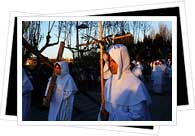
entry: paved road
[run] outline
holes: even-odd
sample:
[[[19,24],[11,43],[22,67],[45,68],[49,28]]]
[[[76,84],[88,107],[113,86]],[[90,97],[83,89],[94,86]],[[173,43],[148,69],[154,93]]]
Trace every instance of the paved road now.
[[[92,89],[84,91],[83,92],[79,91],[75,96],[75,98],[74,107],[72,120],[75,121],[95,121],[97,118],[100,107],[100,89],[98,88],[94,89]],[[162,94],[157,94],[152,92],[151,90],[151,86],[152,85],[148,84],[146,85],[149,90],[152,100],[152,104],[150,108],[151,116],[153,121],[170,121],[172,116],[171,109],[172,111],[172,104],[171,106],[172,100],[172,95],[170,90]],[[32,112],[31,119],[29,120],[38,121],[46,121],[47,119],[48,113],[48,109],[44,109],[40,106],[41,104],[35,101],[37,100],[33,99],[32,100]]]

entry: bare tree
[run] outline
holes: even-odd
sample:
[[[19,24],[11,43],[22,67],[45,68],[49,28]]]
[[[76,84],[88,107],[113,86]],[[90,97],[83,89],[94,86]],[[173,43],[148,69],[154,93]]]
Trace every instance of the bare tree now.
[[[27,41],[34,49],[35,50],[41,53],[48,47],[56,45],[59,43],[59,39],[61,34],[61,31],[62,27],[61,22],[58,22],[57,28],[58,26],[57,40],[56,42],[50,43],[52,29],[54,28],[55,21],[51,23],[50,21],[48,25],[48,30],[46,38],[46,42],[44,46],[39,50],[39,45],[41,41],[43,38],[43,34],[41,34],[41,22],[39,21],[32,21],[30,22],[23,22],[23,36]]]
[[[57,45],[59,42],[60,34],[61,36],[62,23],[60,20],[58,23],[58,32],[57,41],[52,43],[50,43],[51,36],[51,32],[54,26],[55,22],[55,21],[51,24],[49,23],[51,23],[49,20],[48,30],[46,38],[46,42],[45,45],[41,48],[39,52],[41,53],[47,48],[51,46]]]
[[[32,22],[27,21],[29,22],[25,22],[21,23],[23,24],[23,36],[30,44],[35,50],[38,50],[38,46],[41,41],[43,37],[44,36],[40,34],[41,30],[41,25],[40,21],[30,21]]]
[[[168,28],[165,24],[161,23],[160,25],[159,23],[159,33],[162,37],[164,41],[169,41],[167,40],[171,39],[171,33]]]
[[[136,43],[138,39],[137,37],[138,29],[138,21],[132,21],[130,24],[130,29],[131,27],[134,38],[134,43]]]
[[[142,21],[141,24],[141,30],[143,33],[144,38],[149,31],[150,31],[151,27],[151,23],[150,22]]]
[[[25,22],[24,25],[24,32],[25,34],[23,35],[25,39],[28,39],[29,44],[33,46],[39,53],[41,53],[47,48],[58,44],[60,39],[65,42],[65,48],[69,49],[73,54],[73,59],[74,57],[74,53],[77,52],[86,53],[92,51],[98,51],[98,47],[99,48],[97,44],[88,44],[88,46],[81,46],[77,49],[76,45],[71,44],[74,43],[72,38],[75,33],[75,31],[78,31],[79,39],[78,37],[80,45],[82,43],[88,42],[81,38],[85,35],[89,35],[97,39],[98,39],[99,34],[97,33],[99,32],[98,25],[97,21],[79,21],[78,24],[84,24],[88,26],[88,29],[80,29],[76,28],[76,22],[70,21],[62,21],[54,22],[56,21],[48,22],[44,22],[45,24],[43,25],[48,25],[48,30],[46,34],[46,36],[42,33],[41,32],[41,22],[36,21],[38,22]],[[110,35],[123,34],[127,32],[130,32],[130,27],[133,31],[133,36],[135,37],[135,41],[137,41],[142,30],[146,33],[148,29],[147,29],[146,25],[143,29],[141,25],[142,24],[137,21],[130,22],[122,21],[104,21],[103,24],[104,36]],[[40,46],[40,42],[43,38],[44,36],[46,39],[46,41],[44,45],[39,48],[37,47]],[[52,35],[56,33],[56,37]],[[57,40],[55,41],[53,43],[53,40]],[[129,24],[131,24],[131,28],[130,26]]]
[[[154,40],[155,38],[156,33],[154,29],[152,27],[149,33],[151,39]]]

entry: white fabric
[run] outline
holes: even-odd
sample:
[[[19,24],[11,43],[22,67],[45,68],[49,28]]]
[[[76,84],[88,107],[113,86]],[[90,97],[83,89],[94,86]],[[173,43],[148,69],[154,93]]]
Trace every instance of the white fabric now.
[[[73,108],[74,96],[75,92],[78,90],[74,81],[69,73],[68,64],[69,63],[63,62],[58,62],[61,68],[61,74],[57,76],[56,85],[56,89],[55,89],[51,99],[49,112],[48,119],[49,121],[62,120],[71,120],[72,112]],[[46,95],[49,87],[50,81],[49,82],[46,91],[45,95]]]
[[[22,70],[22,92],[25,93],[26,93],[33,90],[34,89],[31,82],[28,77],[25,70],[24,69],[23,67]]]
[[[135,76],[138,77],[142,76],[142,72],[141,68],[137,67],[135,67],[135,69],[134,67],[132,71]]]
[[[111,47],[113,48],[110,48],[109,53],[109,54],[118,65],[118,67],[117,74],[112,76],[114,77],[113,78],[117,79],[121,79],[120,78],[123,72],[127,71],[128,69],[129,71],[130,65],[130,60],[129,55],[125,46],[120,45],[122,44],[117,44],[112,46]]]
[[[27,94],[22,95],[22,120],[25,121],[30,119],[31,113],[31,93],[27,93]]]
[[[112,121],[147,121],[151,120],[150,113],[147,108],[147,106],[145,102],[142,102],[132,106],[127,106],[119,105],[115,108],[113,108],[111,103],[107,102],[105,102],[105,107],[108,112],[109,110],[109,119],[107,120]],[[98,116],[98,121],[100,121],[101,120],[100,115],[102,113],[99,113]]]
[[[130,62],[129,55],[127,49],[124,45],[119,44],[111,46],[108,50],[110,55],[118,65],[118,67],[117,74],[111,75],[111,77],[110,78],[106,80],[105,85],[104,91],[105,101],[105,106],[106,110],[110,113],[110,120],[134,120],[132,116],[130,115],[133,111],[133,107],[136,105],[141,105],[142,108],[138,109],[140,110],[139,112],[144,114],[145,116],[140,117],[138,120],[147,120],[148,118],[149,117],[145,117],[149,115],[147,110],[147,106],[151,103],[151,99],[143,83],[136,77],[135,77],[129,69],[130,67]],[[123,116],[122,114],[127,114],[127,116]],[[113,114],[117,113],[117,115]]]
[[[74,99],[74,95],[69,96],[69,95],[66,96],[65,94],[65,96],[62,103],[61,102],[61,107],[57,116],[57,119],[55,120],[62,120],[71,121],[73,108]],[[65,107],[67,108],[64,108]]]
[[[162,86],[163,78],[163,74],[162,70],[160,66],[155,66],[157,67],[153,67],[155,68],[153,69],[151,77],[153,82],[152,87],[153,85],[153,91],[157,93],[162,93]]]
[[[165,64],[161,64],[160,67],[163,72],[165,72],[165,70],[167,67]]]
[[[144,70],[144,66],[143,68],[142,63],[141,65],[139,61],[136,67],[142,69],[140,70]]]

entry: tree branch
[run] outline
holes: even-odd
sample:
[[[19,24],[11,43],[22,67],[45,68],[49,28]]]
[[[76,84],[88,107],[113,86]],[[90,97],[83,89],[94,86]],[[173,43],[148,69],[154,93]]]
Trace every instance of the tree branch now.
[[[22,39],[22,45],[28,50],[32,53],[40,58],[40,60],[52,69],[53,69],[53,64],[47,59],[49,58],[47,58],[40,53],[33,49],[33,48],[23,37]]]

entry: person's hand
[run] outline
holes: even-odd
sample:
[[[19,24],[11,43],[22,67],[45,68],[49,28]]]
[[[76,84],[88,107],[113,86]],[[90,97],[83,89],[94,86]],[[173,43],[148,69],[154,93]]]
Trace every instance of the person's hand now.
[[[111,76],[112,75],[109,68],[109,56],[108,52],[104,52],[106,53],[103,53],[103,59],[105,63],[104,66],[103,70],[104,72],[104,79],[109,79]]]
[[[70,91],[65,91],[63,94],[63,100],[65,100],[69,99],[71,95],[72,95],[74,94]]]
[[[109,119],[109,112],[108,112],[104,109],[102,109],[100,115],[101,121],[108,121]]]
[[[42,106],[47,107],[49,107],[49,102],[47,98],[45,97],[43,97],[43,101]]]

